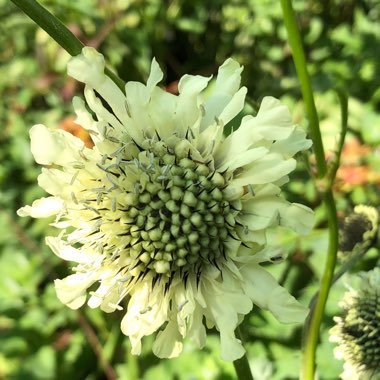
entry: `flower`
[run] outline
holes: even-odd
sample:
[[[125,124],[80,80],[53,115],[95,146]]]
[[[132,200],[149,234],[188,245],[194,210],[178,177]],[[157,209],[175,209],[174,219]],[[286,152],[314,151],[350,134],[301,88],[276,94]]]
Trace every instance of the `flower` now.
[[[289,180],[287,175],[296,167],[295,153],[310,147],[304,131],[293,125],[288,108],[272,97],[264,98],[257,115],[244,117],[239,128],[225,138],[222,130],[243,108],[247,88],[239,88],[242,67],[230,58],[219,69],[214,86],[205,92],[211,78],[186,75],[179,82],[179,96],[169,94],[157,86],[164,75],[154,59],[147,84],[128,82],[123,93],[104,73],[104,57],[91,48],[85,47],[81,55],[72,58],[68,66],[68,74],[85,84],[84,95],[87,102],[75,97],[73,103],[77,117],[76,122],[86,128],[92,137],[95,146],[90,150],[77,138],[62,130],[51,130],[40,124],[31,128],[31,150],[38,164],[46,165],[38,179],[39,183],[50,195],[18,210],[20,216],[44,217],[56,215],[54,226],[62,230],[57,237],[47,237],[46,242],[57,256],[77,263],[73,274],[55,283],[58,298],[69,307],[77,309],[86,302],[92,308],[100,307],[105,312],[126,308],[120,329],[130,338],[133,354],[140,354],[142,337],[158,332],[153,347],[154,354],[162,358],[179,356],[186,336],[203,348],[206,338],[206,328],[215,327],[220,332],[221,356],[227,360],[234,360],[245,354],[241,341],[235,337],[235,329],[254,304],[269,310],[283,323],[303,321],[307,312],[259,263],[266,261],[276,261],[282,256],[280,250],[266,245],[266,230],[279,225],[291,228],[301,234],[307,233],[313,225],[313,212],[302,204],[290,203],[280,196],[280,186]]]
[[[341,254],[348,253],[354,250],[355,247],[361,247],[361,248],[369,246],[377,237],[378,229],[378,221],[379,217],[378,212],[374,207],[363,205],[358,205],[354,207],[353,212],[346,217],[341,225],[339,233],[339,249]]]
[[[380,269],[376,268],[368,272],[360,272],[360,281],[357,290],[351,289],[345,295],[341,304],[344,314],[340,317],[333,317],[336,324],[330,331],[330,341],[338,343],[338,346],[334,349],[334,353],[337,358],[344,360],[344,371],[341,375],[341,379],[354,380],[380,380],[380,300],[379,296],[380,292]]]
[[[372,164],[373,158],[377,153],[369,145],[363,144],[355,137],[349,136],[345,140],[345,144],[343,148],[339,167],[336,175],[336,179],[334,187],[337,191],[346,192],[352,191],[356,186],[364,186],[370,184],[379,184],[380,178],[377,168]]]
[[[65,120],[64,118],[58,127],[68,132],[82,140],[85,144],[86,147],[91,148],[93,147],[93,143],[90,134],[81,126],[75,123],[74,117],[66,117]]]

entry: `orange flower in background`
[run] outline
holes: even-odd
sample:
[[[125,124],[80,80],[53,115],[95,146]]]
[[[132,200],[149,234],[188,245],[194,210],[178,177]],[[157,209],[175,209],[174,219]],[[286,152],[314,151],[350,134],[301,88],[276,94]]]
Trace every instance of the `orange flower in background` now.
[[[357,137],[351,137],[346,143],[343,149],[342,154],[342,159],[346,165],[352,164],[353,166],[359,162],[363,161],[363,158],[371,154],[372,148],[369,146],[361,143]]]
[[[380,174],[373,169],[368,162],[368,158],[373,154],[373,150],[371,146],[362,143],[355,137],[350,137],[343,148],[341,158],[341,164],[337,172],[336,181],[338,190],[345,192],[351,191],[354,186],[359,186],[371,183],[380,183]]]
[[[73,117],[67,117],[60,123],[59,128],[70,133],[76,137],[80,139],[85,143],[86,147],[91,148],[95,145],[94,144],[89,133],[80,125],[74,122],[75,118]]]

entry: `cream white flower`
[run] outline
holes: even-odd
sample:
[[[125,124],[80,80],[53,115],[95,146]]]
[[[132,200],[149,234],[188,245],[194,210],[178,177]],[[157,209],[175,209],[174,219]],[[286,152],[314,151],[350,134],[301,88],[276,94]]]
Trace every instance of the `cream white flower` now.
[[[179,97],[169,94],[157,86],[163,75],[156,61],[152,61],[150,76],[146,84],[128,82],[123,92],[104,74],[104,58],[92,48],[84,48],[82,54],[69,61],[68,74],[85,84],[85,101],[76,97],[73,102],[78,122],[91,133],[95,146],[90,150],[80,140],[65,132],[36,125],[30,131],[32,152],[37,162],[46,166],[39,177],[39,184],[51,195],[19,210],[19,215],[37,217],[57,215],[54,225],[62,230],[58,237],[47,237],[46,242],[57,256],[77,263],[72,275],[55,282],[58,298],[74,310],[86,302],[91,308],[99,307],[106,312],[125,309],[120,329],[130,338],[133,354],[140,354],[142,337],[158,332],[153,348],[156,356],[169,358],[180,355],[185,336],[203,348],[206,338],[206,328],[216,327],[220,334],[222,358],[233,361],[244,354],[243,346],[235,336],[235,329],[254,304],[269,310],[283,323],[302,322],[307,312],[259,263],[278,259],[282,252],[266,246],[266,230],[279,225],[291,228],[301,234],[307,233],[313,225],[313,212],[303,205],[288,202],[280,196],[280,186],[288,181],[288,175],[296,166],[294,154],[311,146],[302,130],[294,126],[288,108],[272,97],[264,97],[258,115],[244,117],[239,128],[225,138],[222,130],[243,108],[246,92],[245,86],[239,89],[242,67],[230,58],[220,67],[214,86],[204,95],[211,78],[186,75],[179,82]]]
[[[380,378],[380,274],[380,268],[376,268],[368,272],[361,272],[359,283],[346,293],[341,303],[343,311],[342,316],[333,318],[336,324],[330,331],[330,341],[335,342],[338,344],[334,351],[336,358],[344,360],[344,370],[340,377],[345,380],[379,380]]]

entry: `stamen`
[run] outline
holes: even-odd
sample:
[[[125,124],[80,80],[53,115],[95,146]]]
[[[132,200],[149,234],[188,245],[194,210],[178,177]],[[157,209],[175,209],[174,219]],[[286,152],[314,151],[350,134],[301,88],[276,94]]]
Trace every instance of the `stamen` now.
[[[79,171],[78,171],[75,173],[74,174],[70,182],[70,185],[73,185],[79,173]]]
[[[75,204],[79,204],[79,203],[76,197],[74,192],[71,192],[71,197],[72,199]]]
[[[124,104],[127,114],[129,118],[133,118],[132,117],[130,109],[130,106],[129,106],[127,98],[125,100],[125,104]]]

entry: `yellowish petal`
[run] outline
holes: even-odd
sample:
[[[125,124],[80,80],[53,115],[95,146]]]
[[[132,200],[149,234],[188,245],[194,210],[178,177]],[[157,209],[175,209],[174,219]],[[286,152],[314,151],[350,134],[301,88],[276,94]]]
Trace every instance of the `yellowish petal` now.
[[[247,293],[255,304],[264,309],[269,309],[280,322],[285,323],[303,322],[307,316],[308,310],[304,307],[282,287],[277,282],[266,270],[256,265],[246,265],[241,268],[241,270],[245,278],[244,288]]]
[[[87,273],[78,273],[69,276],[62,280],[55,280],[54,282],[57,295],[58,299],[69,307],[73,309],[77,309],[82,306],[85,302],[87,297],[86,295],[86,291],[96,280],[96,275]]]
[[[160,358],[171,358],[178,357],[182,351],[183,347],[182,338],[178,330],[178,326],[176,322],[171,320],[169,321],[164,330],[158,333],[152,348],[155,355]]]
[[[52,215],[55,215],[61,211],[64,205],[64,203],[62,199],[54,197],[50,197],[46,198],[42,198],[37,200],[33,202],[32,206],[25,206],[19,209],[17,212],[18,215],[23,217],[26,216],[30,216],[36,218],[41,218],[48,217]]]

